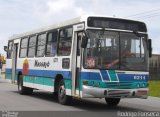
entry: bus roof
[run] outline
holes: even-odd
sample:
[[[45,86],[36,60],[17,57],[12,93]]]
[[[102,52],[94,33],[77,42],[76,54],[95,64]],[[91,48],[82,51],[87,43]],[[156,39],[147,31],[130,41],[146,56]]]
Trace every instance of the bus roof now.
[[[43,27],[38,29],[23,33],[19,34],[15,34],[10,37],[9,40],[17,39],[23,37],[35,34],[48,31],[54,29],[55,29],[66,26],[74,24],[79,23],[85,20],[81,20],[85,18],[83,17],[82,19],[82,16],[80,16],[78,17],[70,20],[66,20],[66,21],[55,24],[49,26]]]
[[[68,26],[70,25],[79,23],[87,20],[88,17],[101,17],[110,18],[117,19],[126,20],[130,20],[128,19],[120,18],[108,17],[104,16],[100,16],[96,15],[97,16],[89,15],[82,15],[84,16],[80,16],[73,19],[67,20],[66,21],[51,25],[41,28],[27,32],[23,33],[17,34],[12,35],[9,39],[10,40],[18,39],[24,37],[36,34],[43,32],[47,32],[47,31],[63,27]],[[135,20],[131,20],[129,21],[133,21]],[[139,20],[138,22],[140,22]]]

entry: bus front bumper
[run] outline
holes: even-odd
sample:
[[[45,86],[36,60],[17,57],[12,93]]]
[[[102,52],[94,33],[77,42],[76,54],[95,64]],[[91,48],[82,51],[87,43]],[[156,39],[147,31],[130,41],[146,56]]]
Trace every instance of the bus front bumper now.
[[[82,88],[82,97],[85,98],[108,98],[106,97],[111,98],[138,98],[147,99],[148,95],[148,88],[131,89],[115,89],[105,88],[101,88],[89,86],[83,85]]]

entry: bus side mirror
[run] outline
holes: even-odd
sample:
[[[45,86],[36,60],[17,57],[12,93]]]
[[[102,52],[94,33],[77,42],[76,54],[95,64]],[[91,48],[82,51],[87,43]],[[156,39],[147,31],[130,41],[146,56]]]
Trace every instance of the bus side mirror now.
[[[148,39],[148,47],[149,53],[149,57],[152,57],[152,40],[150,39]]]
[[[86,48],[88,41],[88,37],[85,31],[82,38],[82,40],[81,47],[84,48]]]
[[[4,46],[4,51],[7,52],[8,48],[7,46]]]

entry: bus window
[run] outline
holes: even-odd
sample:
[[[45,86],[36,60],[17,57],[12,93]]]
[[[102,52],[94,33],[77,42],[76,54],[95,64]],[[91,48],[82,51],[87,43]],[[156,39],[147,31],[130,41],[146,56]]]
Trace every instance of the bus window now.
[[[50,32],[48,35],[46,47],[46,56],[55,56],[56,52],[57,44],[57,36],[58,32],[56,31],[54,32]]]
[[[20,53],[20,57],[23,58],[27,56],[27,52],[28,42],[28,36],[27,38],[23,38],[21,41],[21,46]]]
[[[72,36],[72,30],[74,29],[70,28],[67,28],[59,31],[61,32],[58,34],[60,34],[59,37],[58,51],[58,55],[62,56],[66,56],[70,55],[71,50]]]
[[[12,58],[12,49],[13,41],[9,41],[8,45],[7,58],[10,59]]]
[[[46,33],[44,34],[42,34],[38,36],[38,40],[37,47],[36,55],[37,57],[41,57],[44,56],[45,50],[46,37]]]
[[[36,41],[36,37],[38,36],[32,36],[32,38],[31,36],[29,40],[28,51],[28,57],[34,57],[35,55],[35,51]]]

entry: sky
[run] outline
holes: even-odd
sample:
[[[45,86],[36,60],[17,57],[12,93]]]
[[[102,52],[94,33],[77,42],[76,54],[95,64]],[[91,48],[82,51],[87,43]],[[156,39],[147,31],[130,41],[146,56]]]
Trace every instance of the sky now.
[[[147,24],[149,37],[153,40],[152,41],[153,53],[158,54],[160,54],[160,0],[0,0],[0,53],[2,54],[6,54],[3,50],[3,46],[6,46],[9,38],[11,36],[14,34],[17,34],[29,31],[46,26],[50,25],[80,16],[81,15],[103,15],[109,17],[126,18],[143,21]]]

